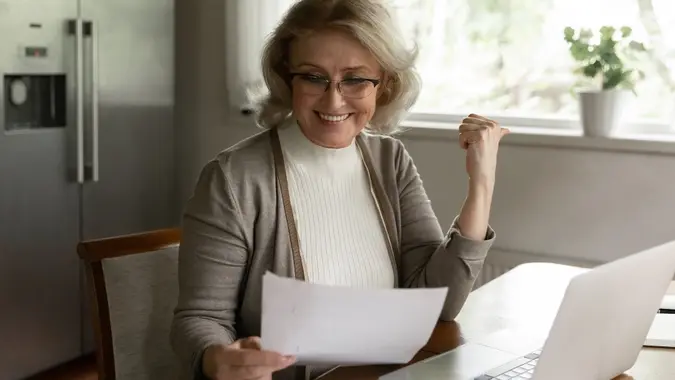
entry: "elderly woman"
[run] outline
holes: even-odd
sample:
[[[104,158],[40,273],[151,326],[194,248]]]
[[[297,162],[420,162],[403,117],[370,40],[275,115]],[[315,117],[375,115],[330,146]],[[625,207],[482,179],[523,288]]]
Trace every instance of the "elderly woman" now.
[[[466,150],[466,167],[469,179],[467,199],[447,234],[443,234],[412,160],[401,142],[388,136],[417,98],[420,82],[413,67],[415,55],[405,47],[387,10],[376,0],[301,0],[292,7],[266,44],[262,67],[269,94],[260,105],[257,122],[266,130],[231,147],[206,164],[186,208],[180,252],[180,294],[172,331],[172,345],[194,378],[227,379],[296,379],[318,371],[293,365],[294,358],[260,349],[260,338],[262,276],[266,271],[314,283],[367,288],[422,287],[449,287],[441,317],[451,321],[462,308],[496,235],[488,225],[500,139],[507,131],[493,121],[477,115],[469,115],[460,126],[460,146]]]

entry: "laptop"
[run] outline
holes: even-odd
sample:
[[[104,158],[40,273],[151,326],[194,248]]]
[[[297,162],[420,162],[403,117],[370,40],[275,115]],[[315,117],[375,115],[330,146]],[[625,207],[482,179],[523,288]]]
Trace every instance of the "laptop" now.
[[[534,349],[526,355],[519,354],[499,343],[501,339],[494,339],[492,343],[468,342],[449,352],[422,361],[382,376],[379,380],[520,380],[524,379],[545,380],[582,380],[611,379],[633,367],[670,283],[675,275],[675,240],[594,268],[574,277],[568,285],[547,337],[538,342],[544,346],[527,346]]]

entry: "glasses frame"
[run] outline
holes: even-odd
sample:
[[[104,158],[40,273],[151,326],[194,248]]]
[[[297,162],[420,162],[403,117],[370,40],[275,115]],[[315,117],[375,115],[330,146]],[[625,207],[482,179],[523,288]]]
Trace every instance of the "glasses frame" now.
[[[373,85],[373,89],[376,89],[377,87],[382,81],[378,79],[374,79],[358,77],[354,78],[344,79],[338,81],[332,80],[316,75],[305,73],[293,72],[289,74],[289,78],[291,82],[294,78],[298,76],[303,77],[310,77],[325,82],[325,87],[323,93],[326,93],[330,87],[331,83],[335,83],[338,91],[343,97],[353,99],[361,99],[367,97],[370,93],[362,97],[345,95],[342,89],[342,83],[346,81],[357,79],[372,83]]]

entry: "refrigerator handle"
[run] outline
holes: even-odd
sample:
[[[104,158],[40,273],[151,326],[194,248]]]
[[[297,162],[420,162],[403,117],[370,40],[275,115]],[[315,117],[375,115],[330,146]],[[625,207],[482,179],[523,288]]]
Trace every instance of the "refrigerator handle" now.
[[[85,180],[84,147],[84,55],[83,22],[80,17],[70,21],[69,26],[70,31],[75,37],[75,95],[76,103],[75,116],[76,132],[76,179],[78,183],[83,184]]]
[[[91,82],[91,124],[92,128],[91,133],[92,171],[90,180],[93,182],[99,182],[99,96],[98,92],[99,86],[99,53],[98,34],[96,26],[93,21],[89,21],[88,24],[90,31],[89,35],[91,39]]]

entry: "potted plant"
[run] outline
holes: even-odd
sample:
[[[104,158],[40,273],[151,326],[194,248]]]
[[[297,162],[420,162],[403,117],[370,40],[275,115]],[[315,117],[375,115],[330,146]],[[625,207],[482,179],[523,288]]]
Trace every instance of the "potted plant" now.
[[[570,55],[580,64],[577,72],[594,82],[594,88],[578,91],[582,127],[586,136],[605,137],[612,135],[622,124],[624,115],[631,104],[631,98],[635,93],[635,82],[643,76],[641,71],[626,67],[625,61],[645,51],[644,45],[631,39],[632,28],[624,26],[618,30],[610,26],[603,26],[596,35],[589,29],[576,30],[571,27],[566,27],[564,31],[564,37],[569,46]]]

